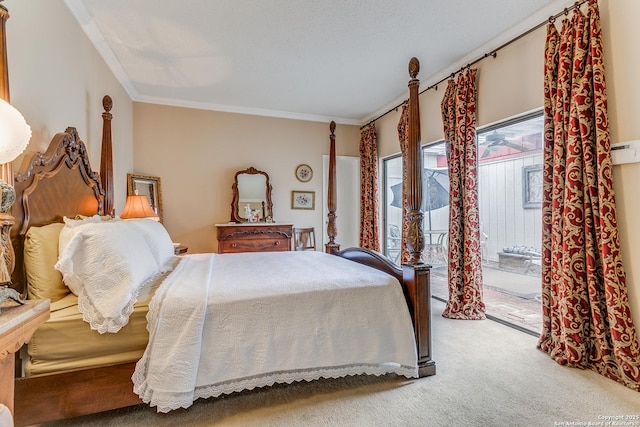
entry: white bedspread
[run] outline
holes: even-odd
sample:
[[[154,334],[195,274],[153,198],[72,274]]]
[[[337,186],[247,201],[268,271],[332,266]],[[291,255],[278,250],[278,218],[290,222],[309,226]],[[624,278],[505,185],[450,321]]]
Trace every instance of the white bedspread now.
[[[208,397],[285,382],[341,377],[346,375],[395,373],[409,377],[417,377],[416,348],[410,315],[399,283],[392,277],[377,270],[326,253],[308,251],[225,254],[188,254],[167,278],[156,293],[148,314],[150,338],[148,346],[133,375],[134,390],[145,402],[157,407],[159,413],[182,407],[189,407],[196,398]]]

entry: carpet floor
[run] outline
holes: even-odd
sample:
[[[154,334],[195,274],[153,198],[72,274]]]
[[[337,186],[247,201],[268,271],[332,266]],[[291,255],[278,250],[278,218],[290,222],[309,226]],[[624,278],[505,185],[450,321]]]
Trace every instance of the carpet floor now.
[[[153,408],[143,405],[40,425],[44,427],[99,426],[134,426],[138,427],[185,426],[458,426],[482,427],[491,426],[627,425],[640,426],[640,394],[594,372],[560,366],[536,348],[537,338],[490,320],[478,321],[451,320],[440,317],[445,304],[433,299],[433,358],[436,362],[437,372],[435,376],[418,379],[407,379],[393,376],[375,377],[363,376],[280,385],[195,402],[191,408],[158,415]],[[628,417],[615,419],[607,417]]]

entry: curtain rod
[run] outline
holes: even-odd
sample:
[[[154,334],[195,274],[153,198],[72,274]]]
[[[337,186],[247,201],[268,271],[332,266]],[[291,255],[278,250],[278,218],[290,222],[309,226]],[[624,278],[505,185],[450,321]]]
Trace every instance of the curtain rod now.
[[[504,43],[498,47],[471,62],[426,88],[418,93],[420,95],[431,89],[437,89],[438,85],[452,78],[456,75],[475,64],[489,57],[496,58],[498,51],[504,48],[546,25],[555,22],[556,19],[564,14],[565,16],[569,14],[569,12],[581,6],[591,0],[580,0],[582,1],[577,1],[571,6],[564,8],[563,11],[551,16],[546,20]],[[360,127],[361,130],[400,107],[409,100],[404,100],[404,101],[366,123],[366,124]]]

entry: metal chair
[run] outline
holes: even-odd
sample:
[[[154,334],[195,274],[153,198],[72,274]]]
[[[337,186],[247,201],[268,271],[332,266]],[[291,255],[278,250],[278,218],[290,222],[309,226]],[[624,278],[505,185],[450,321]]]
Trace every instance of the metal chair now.
[[[398,226],[390,223],[389,227],[387,241],[387,257],[392,260],[395,264],[399,264],[400,257],[401,251],[401,235],[400,230]]]
[[[489,237],[481,228],[480,233],[480,246],[481,258],[481,262],[483,265],[487,263],[487,242]]]
[[[425,236],[424,254],[426,262],[434,267],[442,266],[446,266],[448,261],[448,230],[430,230],[424,230]]]
[[[293,242],[295,251],[308,250],[316,250],[315,232],[313,227],[308,228],[293,228]]]

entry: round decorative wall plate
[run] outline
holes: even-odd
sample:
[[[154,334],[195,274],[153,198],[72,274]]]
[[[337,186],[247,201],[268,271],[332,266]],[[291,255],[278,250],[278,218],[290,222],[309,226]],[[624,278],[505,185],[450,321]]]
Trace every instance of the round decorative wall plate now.
[[[298,180],[302,182],[307,182],[311,180],[313,173],[313,172],[310,166],[305,164],[298,165],[295,171],[295,174]]]

